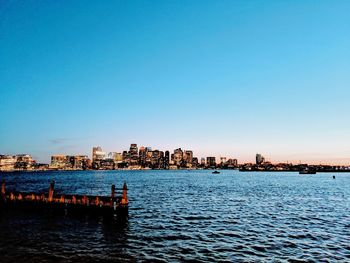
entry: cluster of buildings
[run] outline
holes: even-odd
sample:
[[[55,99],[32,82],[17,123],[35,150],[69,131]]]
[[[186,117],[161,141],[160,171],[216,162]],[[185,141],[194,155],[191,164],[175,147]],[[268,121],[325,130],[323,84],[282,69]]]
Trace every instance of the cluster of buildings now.
[[[91,160],[85,155],[69,155],[57,154],[59,155],[55,155],[51,156],[51,162],[49,166],[49,169],[54,170],[85,170],[91,167]]]
[[[0,171],[26,171],[49,170],[104,170],[127,169],[189,169],[235,169],[239,168],[240,171],[301,171],[307,168],[311,168],[319,172],[350,172],[350,167],[344,166],[316,165],[283,163],[273,164],[265,159],[261,154],[256,154],[256,159],[255,163],[250,163],[238,164],[237,159],[228,159],[224,157],[217,158],[213,157],[208,157],[199,159],[193,155],[193,151],[189,150],[176,149],[171,153],[168,151],[154,150],[150,147],[138,147],[137,144],[131,144],[129,149],[121,152],[104,152],[100,146],[93,147],[91,159],[86,155],[66,155],[60,154],[51,156],[51,160],[50,164],[45,164],[37,163],[30,154],[7,155],[0,155]]]
[[[268,161],[266,161],[265,157],[260,154],[256,154],[256,163],[246,163],[239,166],[239,171],[260,171],[275,172],[273,171],[280,172],[297,172],[307,170],[307,169],[316,171],[317,172],[350,172],[350,166],[328,165],[311,165],[303,163],[296,164],[288,163],[280,163],[274,164]]]
[[[85,155],[85,168],[90,169],[101,169],[105,170],[120,169],[190,169],[227,168],[237,168],[238,166],[237,159],[231,159],[221,158],[218,164],[215,157],[201,158],[200,162],[198,158],[193,156],[193,151],[189,150],[182,150],[181,148],[175,149],[172,154],[168,151],[154,150],[150,147],[143,147],[138,148],[137,144],[131,144],[129,149],[122,152],[111,152],[107,153],[103,151],[101,147],[93,147],[92,152],[92,157],[91,162]],[[66,162],[69,168],[75,168],[72,162]],[[53,163],[51,161],[51,167],[53,167]]]
[[[50,169],[63,170],[81,170],[92,169],[96,170],[133,169],[206,169],[213,168],[232,169],[238,167],[237,159],[227,159],[223,156],[218,164],[215,157],[201,158],[200,162],[198,158],[193,156],[193,151],[189,150],[175,149],[172,154],[168,151],[154,150],[150,147],[138,147],[137,144],[131,144],[129,149],[121,152],[104,152],[100,146],[93,147],[92,152],[92,158],[90,159],[85,155],[77,155],[73,156],[63,155],[55,155],[51,156],[51,163],[49,167]]]
[[[27,170],[29,171],[34,170],[38,170],[47,169],[49,165],[41,164],[37,163],[35,160],[33,160],[32,156],[28,154],[20,154],[16,155],[0,155],[0,171],[11,171],[20,170],[18,171]]]

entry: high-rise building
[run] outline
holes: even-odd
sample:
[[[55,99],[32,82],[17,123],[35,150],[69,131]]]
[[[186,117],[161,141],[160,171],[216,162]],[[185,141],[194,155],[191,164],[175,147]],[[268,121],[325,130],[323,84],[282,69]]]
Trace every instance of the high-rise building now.
[[[193,152],[194,151],[186,150],[183,155],[184,165],[188,166],[186,167],[190,167],[192,166]]]
[[[256,164],[259,165],[260,165],[265,162],[265,158],[260,154],[256,154]]]
[[[207,167],[215,168],[216,166],[216,158],[214,157],[207,157]]]
[[[142,165],[140,166],[144,168],[146,163],[146,148],[142,146],[141,146],[139,150],[139,164]]]
[[[116,152],[114,155],[114,162],[117,163],[121,163],[123,160],[122,153],[120,153]]]
[[[174,151],[173,158],[174,164],[178,166],[182,165],[183,157],[183,152],[181,148],[176,149]]]
[[[130,154],[130,165],[137,165],[139,161],[138,150],[137,144],[131,144],[130,147],[129,156]]]
[[[163,167],[163,163],[164,153],[163,151],[155,150],[153,151],[152,152],[151,164],[152,168],[158,169]]]
[[[152,148],[150,147],[146,147],[145,152],[146,150],[146,161],[145,165],[146,167],[150,167],[151,166],[152,156]]]
[[[103,152],[101,147],[99,146],[95,147],[93,147],[92,156],[92,161],[94,162],[103,160],[105,157],[105,152]]]
[[[164,159],[163,164],[163,169],[169,169],[170,159],[170,153],[169,151],[165,151]]]
[[[198,167],[198,158],[197,157],[193,157],[192,162],[192,167],[194,168]]]
[[[226,157],[220,157],[220,161],[221,165],[224,165],[226,162]]]

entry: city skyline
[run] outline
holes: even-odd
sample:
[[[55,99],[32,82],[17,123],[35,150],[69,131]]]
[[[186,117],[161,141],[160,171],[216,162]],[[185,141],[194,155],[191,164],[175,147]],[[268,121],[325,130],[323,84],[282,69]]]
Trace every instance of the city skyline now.
[[[309,164],[300,162],[296,163],[286,162],[274,163],[260,153],[256,153],[255,158],[255,162],[242,163],[235,158],[221,156],[219,159],[214,156],[198,157],[192,150],[188,149],[177,148],[172,151],[166,150],[153,149],[149,146],[145,147],[132,143],[129,148],[121,151],[106,152],[99,146],[92,147],[91,155],[77,154],[73,155],[69,154],[57,154],[51,155],[49,163],[40,163],[28,154],[4,155],[0,154],[0,171],[53,171],[66,170],[70,171],[95,170],[172,170],[185,169],[189,170],[218,169],[230,170],[235,169],[244,172],[277,172],[298,172],[302,174],[314,174],[317,172],[348,172],[350,169],[350,165]],[[216,170],[215,173],[220,173]]]
[[[346,165],[350,163],[350,125],[347,121],[350,78],[350,38],[348,32],[350,25],[350,1],[338,1],[330,5],[327,1],[308,2],[282,1],[178,1],[174,2],[150,1],[72,2],[68,4],[62,2],[12,1],[0,3],[0,110],[2,114],[0,129],[0,154],[28,153],[41,162],[49,162],[49,156],[56,153],[89,154],[91,145],[100,145],[108,151],[120,149],[135,141],[161,149],[175,149],[182,146],[193,150],[197,156],[231,156],[243,162],[254,162],[255,153],[261,153],[274,162],[302,162]]]
[[[122,154],[126,150],[128,150],[130,145],[135,145],[137,149],[137,155],[142,147],[151,151],[159,151],[163,152],[170,151],[178,149],[182,149],[184,151],[190,151],[194,153],[194,157],[198,158],[199,162],[201,158],[205,159],[211,156],[217,159],[217,163],[221,158],[229,159],[233,159],[238,160],[238,164],[259,163],[266,162],[274,164],[283,163],[298,164],[321,165],[327,165],[350,166],[350,161],[345,157],[343,162],[340,162],[338,158],[336,160],[328,159],[324,159],[324,161],[309,161],[301,158],[292,160],[283,160],[275,159],[267,153],[250,153],[247,159],[240,159],[236,156],[241,156],[238,154],[215,154],[211,153],[203,154],[199,154],[194,150],[188,147],[182,147],[165,148],[167,149],[156,147],[143,145],[143,144],[132,143],[127,146],[118,149],[106,148],[100,146],[100,145],[92,147],[92,151],[91,148],[86,152],[76,152],[72,151],[66,152],[62,151],[56,152],[52,152],[46,156],[44,160],[41,159],[29,152],[18,152],[16,153],[0,152],[0,155],[8,156],[25,155],[29,155],[33,157],[33,159],[40,163],[45,164],[43,163],[50,164],[52,156],[85,156],[93,161],[94,158],[93,149],[97,148],[105,157],[103,158],[109,158],[110,154],[118,153]]]

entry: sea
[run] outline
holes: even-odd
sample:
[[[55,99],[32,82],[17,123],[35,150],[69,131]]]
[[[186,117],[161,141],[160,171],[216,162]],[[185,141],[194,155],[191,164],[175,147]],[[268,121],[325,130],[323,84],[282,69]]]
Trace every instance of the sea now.
[[[151,170],[145,171],[118,170],[114,171],[64,171],[0,173],[0,179],[6,179],[7,190],[47,192],[51,180],[55,180],[55,193],[101,195],[110,195],[111,184],[115,184],[119,195],[123,184],[127,182],[129,202],[129,218],[124,222],[108,222],[99,217],[43,214],[39,213],[0,211],[0,262],[350,262],[350,173],[303,175],[292,172],[241,172],[234,170],[221,170],[219,174],[212,174],[212,170]]]

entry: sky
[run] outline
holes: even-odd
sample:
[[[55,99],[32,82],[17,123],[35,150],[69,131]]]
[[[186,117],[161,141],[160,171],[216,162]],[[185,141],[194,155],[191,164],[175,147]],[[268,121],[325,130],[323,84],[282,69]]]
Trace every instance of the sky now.
[[[106,152],[127,150],[131,142],[161,150],[172,150],[179,147],[192,150],[197,157],[211,156],[237,158],[239,162],[253,162],[257,152],[273,162],[294,162],[350,164],[350,30],[350,1],[300,1],[206,1],[202,0],[150,1],[10,1],[0,0],[0,154],[28,153],[41,162],[49,162],[51,154],[91,154],[93,146],[100,145]]]

